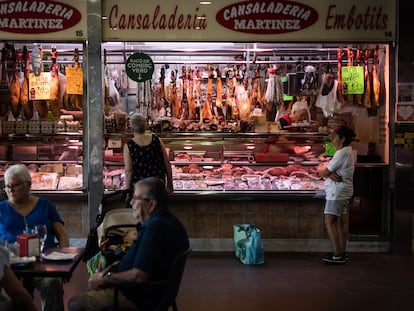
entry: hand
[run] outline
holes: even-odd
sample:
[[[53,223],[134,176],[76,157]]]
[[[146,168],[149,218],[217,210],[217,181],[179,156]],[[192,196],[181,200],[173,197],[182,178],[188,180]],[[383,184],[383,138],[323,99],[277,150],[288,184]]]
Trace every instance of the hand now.
[[[334,181],[337,182],[342,182],[342,177],[335,173],[331,173],[329,177],[330,178]]]
[[[103,278],[105,273],[103,272],[98,272],[96,273],[91,275],[88,281],[88,289],[91,290],[96,290],[104,285],[105,283]]]

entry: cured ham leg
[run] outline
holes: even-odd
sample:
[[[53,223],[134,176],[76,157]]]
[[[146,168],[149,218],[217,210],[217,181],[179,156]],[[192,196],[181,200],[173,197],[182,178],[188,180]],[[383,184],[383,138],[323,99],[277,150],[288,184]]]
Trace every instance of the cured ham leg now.
[[[73,109],[82,111],[83,110],[82,95],[74,94],[69,94],[69,100]],[[79,61],[79,52],[78,48],[76,48],[74,54],[74,68],[80,68]],[[108,97],[104,97],[109,99],[109,81],[108,83]]]
[[[52,71],[51,75],[50,94],[49,107],[51,110],[53,115],[57,117],[60,115],[60,110],[62,107],[62,101],[60,88],[60,84],[58,74],[58,67],[56,63],[57,57],[57,55],[56,46],[52,46],[51,58],[52,60]]]
[[[34,101],[33,102],[35,107],[38,113],[40,118],[42,119],[46,119],[48,115],[49,108],[48,101],[46,100],[36,100]]]
[[[363,105],[367,108],[371,108],[371,82],[369,70],[369,65],[368,65],[370,54],[370,50],[366,48],[365,53],[364,79],[365,83],[365,89],[363,101]]]
[[[13,75],[12,80],[10,84],[10,101],[12,109],[12,113],[14,117],[14,118],[18,118],[21,109],[20,102],[20,88],[19,73],[17,67],[17,62],[15,62],[15,65],[13,71]]]
[[[225,119],[224,118],[223,107],[222,101],[223,99],[223,86],[222,81],[221,72],[219,68],[217,68],[217,77],[216,94],[216,98],[214,108],[213,106],[214,114],[221,120]]]
[[[6,58],[7,52],[6,48],[3,48],[2,53],[2,59],[1,63],[2,67],[0,85],[0,116],[5,116],[7,113],[10,100],[9,80],[7,72],[7,62]]]
[[[180,108],[181,108],[180,119],[183,120],[188,120],[189,118],[189,103],[187,97],[187,71],[185,66],[183,66],[182,69],[182,74],[181,78],[183,82],[182,83],[182,98]]]
[[[171,117],[172,115],[171,106],[166,97],[165,90],[165,69],[163,66],[160,71],[160,85],[161,85],[160,89],[161,107],[162,105],[161,110],[164,109],[164,111],[162,114],[162,116]]]
[[[209,121],[213,118],[212,109],[212,101],[213,81],[214,75],[212,67],[209,68],[207,87],[206,90],[206,99],[203,106],[202,111],[202,117],[203,121]]]
[[[20,104],[23,109],[24,114],[27,120],[29,120],[33,118],[33,102],[29,100],[29,74],[30,70],[29,65],[29,54],[26,46],[24,46],[23,51],[23,64],[24,76],[23,81],[20,92]]]
[[[179,118],[180,116],[180,104],[178,98],[177,93],[176,76],[174,70],[172,70],[171,73],[170,77],[171,81],[171,89],[169,101],[171,103],[172,107],[172,116],[175,118]]]
[[[375,108],[379,107],[380,103],[379,99],[380,93],[380,82],[378,74],[377,66],[378,60],[378,48],[376,48],[373,52],[372,76],[372,86],[371,101],[371,105]]]
[[[187,74],[188,74],[189,86],[188,94],[187,99],[188,97],[189,113],[189,119],[191,120],[195,120],[197,116],[196,105],[194,98],[194,70],[190,68],[189,67]],[[198,117],[199,119],[199,114]]]
[[[363,51],[359,48],[358,47],[356,54],[357,65],[360,66],[362,66],[363,55]],[[355,104],[360,105],[362,105],[363,98],[363,94],[355,94],[354,96],[354,100]]]
[[[349,67],[353,66],[353,60],[354,54],[352,48],[353,47],[348,47],[347,50],[347,55],[348,59],[347,66]],[[352,94],[344,94],[344,105],[353,105],[354,99],[354,95]],[[348,90],[347,91],[348,93]]]
[[[337,100],[342,104],[344,104],[344,99],[342,91],[342,80],[341,73],[342,63],[344,52],[342,48],[339,48],[337,52],[338,67],[337,68],[337,79],[338,83],[337,90]]]

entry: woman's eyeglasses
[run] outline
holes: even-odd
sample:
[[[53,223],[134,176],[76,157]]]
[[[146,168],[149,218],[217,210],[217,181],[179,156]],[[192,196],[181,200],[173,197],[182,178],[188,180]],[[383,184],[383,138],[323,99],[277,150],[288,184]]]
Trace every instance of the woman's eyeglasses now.
[[[12,184],[6,185],[4,186],[4,190],[12,190],[19,189],[22,185],[26,184],[23,182],[22,183]]]

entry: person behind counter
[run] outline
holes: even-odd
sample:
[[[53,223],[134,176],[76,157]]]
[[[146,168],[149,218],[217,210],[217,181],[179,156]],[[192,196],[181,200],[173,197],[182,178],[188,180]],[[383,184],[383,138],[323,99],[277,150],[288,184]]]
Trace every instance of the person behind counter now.
[[[301,121],[308,120],[310,121],[310,114],[308,106],[306,101],[296,101],[292,106],[291,112],[288,114],[283,115],[278,121],[279,129],[282,130],[286,129],[291,125],[294,123],[297,123]]]
[[[333,248],[333,252],[327,254],[322,260],[328,263],[337,263],[342,264],[349,260],[346,251],[346,246],[348,235],[348,203],[353,194],[353,177],[355,166],[352,151],[350,144],[355,136],[354,131],[345,126],[339,126],[333,130],[332,138],[332,142],[336,150],[335,154],[321,174],[325,179],[326,202],[324,211],[325,225]]]
[[[147,121],[143,115],[135,113],[130,116],[130,122],[134,137],[125,144],[123,149],[125,169],[125,177],[126,185],[129,190],[131,196],[135,183],[147,177],[157,177],[165,181],[167,188],[171,191],[173,191],[171,164],[164,145],[157,135],[146,130]]]
[[[150,177],[135,183],[134,192],[131,202],[134,216],[138,221],[138,238],[122,258],[118,265],[111,265],[103,271],[93,274],[90,278],[88,283],[90,291],[84,294],[70,298],[68,305],[68,311],[96,310],[106,310],[113,305],[114,297],[114,286],[126,283],[137,283],[137,286],[129,285],[124,287],[120,287],[119,300],[120,307],[135,310],[153,310],[162,295],[163,287],[155,286],[143,290],[138,283],[156,282],[167,278],[171,266],[175,257],[189,248],[189,240],[184,225],[168,210],[168,191],[163,181],[155,177]]]
[[[45,242],[45,248],[57,247],[54,241],[56,236],[60,246],[65,247],[69,246],[69,240],[62,220],[55,206],[48,200],[34,196],[30,193],[31,183],[31,176],[26,166],[22,164],[11,165],[6,171],[4,176],[5,190],[8,200],[0,202],[0,241],[6,240],[10,243],[14,243],[18,235],[24,232],[30,231],[35,225],[42,224],[46,224],[48,231],[47,238]],[[39,290],[41,297],[42,309],[45,311],[64,311],[63,294],[63,283],[61,278],[33,278],[24,282],[28,285],[32,285]]]

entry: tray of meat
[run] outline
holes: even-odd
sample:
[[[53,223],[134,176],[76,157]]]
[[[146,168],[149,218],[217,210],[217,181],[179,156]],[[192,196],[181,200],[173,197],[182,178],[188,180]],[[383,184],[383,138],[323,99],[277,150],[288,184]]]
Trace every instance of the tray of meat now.
[[[285,153],[256,153],[255,155],[255,159],[257,163],[274,163],[287,162],[289,158],[289,154]]]

